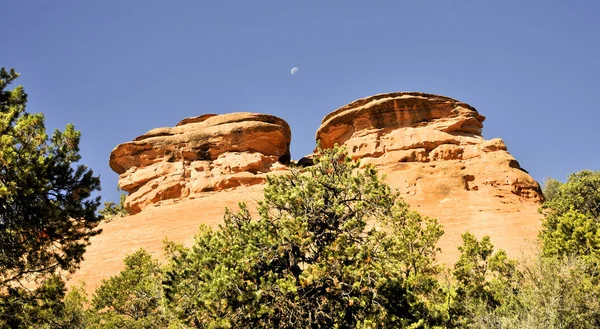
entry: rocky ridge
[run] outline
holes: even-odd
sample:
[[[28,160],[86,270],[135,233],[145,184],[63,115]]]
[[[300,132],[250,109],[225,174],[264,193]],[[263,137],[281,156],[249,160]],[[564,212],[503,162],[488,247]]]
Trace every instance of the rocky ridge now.
[[[372,96],[355,101],[327,115],[317,132],[316,138],[324,149],[337,144],[345,146],[353,158],[360,160],[361,165],[374,165],[392,187],[398,189],[413,209],[439,220],[446,232],[439,243],[442,253],[439,259],[450,264],[456,260],[462,232],[469,231],[478,236],[490,235],[495,246],[505,249],[513,257],[530,252],[540,227],[539,203],[543,198],[539,185],[508,152],[505,143],[499,138],[486,140],[480,135],[485,118],[469,105],[444,96],[411,92],[400,92]],[[124,256],[142,247],[160,258],[162,253],[162,242],[165,237],[180,243],[191,244],[198,225],[203,224],[215,227],[222,222],[224,207],[235,208],[237,202],[248,202],[251,210],[261,197],[267,175],[288,173],[290,129],[286,122],[274,116],[251,113],[234,113],[221,115],[210,114],[183,120],[175,127],[154,129],[130,142],[117,146],[110,155],[110,166],[120,175],[119,186],[129,193],[126,204],[133,215],[100,225],[104,233],[92,238],[85,260],[71,282],[86,280],[89,293],[105,278],[121,269]],[[312,162],[310,155],[297,162],[306,167]]]

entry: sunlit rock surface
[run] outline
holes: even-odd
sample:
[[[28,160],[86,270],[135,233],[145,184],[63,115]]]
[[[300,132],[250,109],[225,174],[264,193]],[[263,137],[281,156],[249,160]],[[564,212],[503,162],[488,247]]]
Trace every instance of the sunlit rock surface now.
[[[284,169],[290,159],[289,148],[291,137],[290,128],[286,122],[274,116],[254,113],[234,113],[221,115],[209,114],[183,120],[174,127],[154,129],[130,142],[118,145],[110,154],[110,167],[120,175],[118,187],[129,193],[125,203],[127,208],[133,215],[150,206],[196,197],[200,193],[227,189],[240,186],[248,186],[263,183],[268,172]]]
[[[445,233],[439,244],[443,252],[438,259],[447,264],[457,260],[462,233],[469,231],[478,236],[489,235],[497,248],[504,248],[513,258],[532,253],[540,226],[539,203],[542,198],[539,186],[508,152],[502,139],[485,140],[481,135],[484,119],[473,107],[447,97],[411,92],[376,95],[358,100],[340,108],[325,117],[316,135],[322,146],[344,145],[362,165],[373,164],[392,187],[398,189],[412,208],[426,215],[437,218],[444,227]],[[175,127],[154,129],[130,142],[117,146],[111,155],[110,165],[120,175],[119,186],[130,193],[127,203],[134,215],[101,224],[103,234],[93,237],[80,269],[69,282],[86,281],[88,292],[92,292],[102,280],[122,270],[124,257],[142,247],[161,259],[164,238],[190,245],[200,223],[216,228],[221,223],[225,207],[235,209],[238,202],[247,202],[252,210],[261,199],[266,175],[288,173],[290,133],[289,124],[273,116],[248,113],[236,113],[223,115],[207,115],[186,119]],[[297,162],[301,166],[311,166],[313,155],[308,155]]]

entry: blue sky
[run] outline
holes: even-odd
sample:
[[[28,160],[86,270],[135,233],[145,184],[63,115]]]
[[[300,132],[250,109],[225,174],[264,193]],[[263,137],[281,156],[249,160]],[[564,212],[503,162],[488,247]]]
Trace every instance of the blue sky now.
[[[315,133],[324,115],[354,100],[374,94],[395,91],[418,91],[440,94],[471,104],[487,117],[483,132],[485,138],[502,137],[515,158],[539,181],[548,176],[562,179],[569,173],[583,169],[600,170],[600,113],[597,99],[600,73],[600,1],[506,1],[444,0],[419,1],[200,1],[116,0],[92,1],[2,0],[0,15],[4,32],[1,39],[0,66],[14,67],[23,75],[17,81],[29,94],[28,111],[45,113],[47,126],[51,130],[73,123],[82,133],[81,160],[101,176],[104,199],[118,200],[117,177],[107,165],[112,148],[158,126],[172,126],[183,118],[202,114],[247,111],[274,114],[286,120],[292,128],[292,157],[296,160],[313,150]],[[294,65],[301,69],[293,76],[289,72]]]

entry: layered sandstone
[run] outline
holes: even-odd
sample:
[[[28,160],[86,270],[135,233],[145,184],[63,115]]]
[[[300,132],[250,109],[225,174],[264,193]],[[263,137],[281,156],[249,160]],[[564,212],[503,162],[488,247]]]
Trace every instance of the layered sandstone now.
[[[409,196],[421,193],[441,200],[457,190],[476,192],[487,187],[490,194],[513,194],[527,200],[540,201],[542,197],[539,185],[519,164],[515,158],[508,153],[505,143],[499,138],[484,141],[481,132],[485,118],[469,105],[444,96],[410,92],[403,92],[371,96],[351,103],[326,116],[315,137],[325,149],[337,144],[346,146],[353,159],[360,159],[363,165],[372,164],[388,173],[399,173],[405,184],[394,181],[390,182]],[[450,179],[452,183],[444,183]]]
[[[489,234],[496,247],[506,249],[512,258],[530,252],[540,227],[539,202],[542,198],[539,186],[509,153],[502,139],[485,140],[481,135],[484,117],[469,105],[446,97],[420,93],[391,93],[368,97],[348,104],[326,116],[316,136],[322,147],[327,148],[337,144],[346,146],[351,155],[363,165],[373,164],[392,187],[398,189],[413,209],[439,220],[446,231],[439,244],[442,251],[440,261],[451,263],[457,259],[462,232],[470,231],[479,237]],[[285,121],[272,116],[247,113],[236,113],[223,115],[206,115],[183,120],[176,127],[154,129],[130,142],[117,146],[111,155],[110,166],[120,174],[119,186],[130,193],[127,202],[130,210],[137,214],[102,224],[103,234],[93,237],[80,269],[71,282],[86,281],[90,292],[99,285],[101,279],[117,273],[123,266],[122,259],[142,247],[161,259],[163,238],[190,245],[199,224],[216,227],[221,223],[225,206],[232,208],[240,201],[249,202],[251,211],[262,196],[264,178],[273,172],[286,173],[289,157],[290,129]],[[310,166],[313,158],[309,155],[297,162],[302,166]]]
[[[360,160],[362,166],[372,164],[384,175],[389,185],[399,190],[407,202],[416,210],[426,215],[439,219],[446,233],[440,241],[443,253],[442,259],[453,261],[457,254],[456,248],[461,242],[461,234],[468,230],[479,236],[490,235],[496,246],[508,250],[511,257],[532,251],[541,222],[537,210],[543,197],[538,183],[522,168],[514,157],[508,153],[505,143],[499,137],[487,141],[480,135],[485,118],[469,105],[447,97],[413,92],[399,92],[372,96],[355,101],[331,113],[324,118],[316,136],[322,147],[327,148],[335,144],[344,145],[354,159]]]
[[[162,203],[194,198],[205,192],[222,190],[240,186],[248,186],[263,183],[268,172],[284,169],[290,158],[289,147],[291,136],[289,125],[283,120],[271,115],[251,113],[232,113],[221,115],[209,114],[182,120],[175,127],[154,129],[130,142],[120,144],[112,151],[109,162],[112,169],[119,174],[119,188],[129,193],[126,202],[127,209],[134,214],[148,207]]]

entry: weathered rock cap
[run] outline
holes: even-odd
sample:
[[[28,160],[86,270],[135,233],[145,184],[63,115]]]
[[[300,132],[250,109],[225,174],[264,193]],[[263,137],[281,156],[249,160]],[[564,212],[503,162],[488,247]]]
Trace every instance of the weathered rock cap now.
[[[362,130],[381,129],[392,129],[408,127],[417,127],[423,124],[430,124],[435,120],[439,125],[438,130],[450,133],[463,133],[481,135],[481,131],[485,117],[479,114],[476,109],[467,104],[448,97],[418,92],[396,92],[375,95],[357,100],[338,109],[325,116],[316,134],[316,140],[321,142],[321,147],[328,148],[337,143],[341,145],[355,133]],[[451,120],[460,116],[462,120]]]
[[[258,152],[268,156],[277,156],[282,164],[288,164],[290,159],[289,147],[291,140],[291,133],[289,125],[282,119],[271,115],[245,112],[218,115],[214,114],[208,114],[183,120],[174,127],[154,129],[138,137],[133,141],[118,145],[111,153],[109,163],[111,168],[118,174],[122,174],[132,167],[144,167],[163,160],[167,158],[168,162],[174,162],[180,160],[194,161],[199,160],[214,160],[221,154],[227,152]]]

